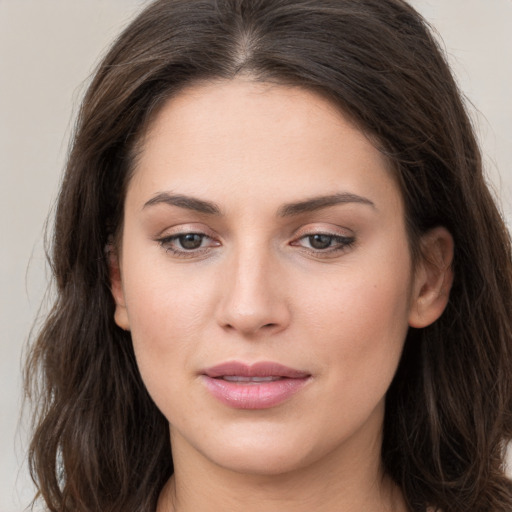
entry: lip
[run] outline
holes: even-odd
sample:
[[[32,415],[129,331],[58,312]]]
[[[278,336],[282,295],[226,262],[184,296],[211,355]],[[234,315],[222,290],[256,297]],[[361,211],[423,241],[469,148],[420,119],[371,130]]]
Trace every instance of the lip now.
[[[233,408],[242,409],[264,409],[277,406],[293,396],[310,380],[311,374],[273,362],[261,362],[250,364],[234,361],[230,361],[205,369],[202,373],[202,378],[206,388],[212,395],[222,403]],[[228,376],[230,380],[223,379]]]

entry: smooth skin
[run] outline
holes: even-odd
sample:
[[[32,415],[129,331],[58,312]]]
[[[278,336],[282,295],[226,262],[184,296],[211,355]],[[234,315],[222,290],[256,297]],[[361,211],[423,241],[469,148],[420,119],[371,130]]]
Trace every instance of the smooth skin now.
[[[452,279],[453,239],[443,227],[430,231],[420,240],[424,257],[413,267],[405,226],[403,201],[389,162],[335,106],[316,94],[300,88],[255,82],[249,78],[196,84],[169,100],[151,123],[127,191],[121,241],[111,257],[112,292],[116,302],[115,322],[130,332],[141,375],[153,400],[169,421],[175,473],[162,492],[157,512],[261,512],[406,511],[401,494],[383,473],[380,460],[385,395],[397,367],[409,326],[421,328],[437,320],[446,306]],[[238,409],[222,403],[206,389],[202,376],[204,369],[233,359],[248,364],[270,360],[308,373],[311,377],[299,392],[276,406],[257,410]]]

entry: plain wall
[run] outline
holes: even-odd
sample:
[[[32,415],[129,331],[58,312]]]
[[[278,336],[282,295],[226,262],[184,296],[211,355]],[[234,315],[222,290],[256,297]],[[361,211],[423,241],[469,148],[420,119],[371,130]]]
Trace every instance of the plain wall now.
[[[21,401],[21,355],[44,292],[47,279],[43,247],[43,225],[55,198],[77,106],[92,69],[107,45],[144,2],[140,0],[0,0],[0,216],[1,220],[0,279],[1,292],[0,319],[0,512],[21,511],[28,504],[33,491],[24,462],[26,447],[24,423],[18,424]],[[510,225],[512,218],[512,0],[413,0],[414,4],[440,32],[462,89],[476,108],[472,114],[484,149],[486,166],[496,192],[502,197],[504,211]]]

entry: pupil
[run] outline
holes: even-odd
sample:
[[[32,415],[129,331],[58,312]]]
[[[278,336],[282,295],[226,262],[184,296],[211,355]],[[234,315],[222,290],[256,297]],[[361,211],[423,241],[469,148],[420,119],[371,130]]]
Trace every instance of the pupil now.
[[[200,247],[201,245],[202,239],[201,235],[195,234],[187,234],[180,237],[180,242],[183,248],[186,249],[196,249]]]
[[[325,249],[329,247],[331,243],[332,239],[332,237],[328,235],[323,235],[319,234],[317,235],[313,235],[309,237],[310,245],[315,249]]]

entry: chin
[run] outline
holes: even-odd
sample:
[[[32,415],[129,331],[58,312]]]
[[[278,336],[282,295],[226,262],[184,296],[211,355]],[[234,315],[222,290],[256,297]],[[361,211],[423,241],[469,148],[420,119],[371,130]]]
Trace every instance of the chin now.
[[[282,475],[296,471],[304,468],[311,462],[307,456],[295,447],[284,447],[275,443],[269,443],[266,445],[257,447],[255,446],[251,449],[240,447],[224,447],[221,453],[213,454],[212,461],[217,465],[222,467],[227,470],[240,474],[259,476],[261,477]]]
[[[195,440],[189,439],[192,448],[215,465],[229,471],[245,475],[250,474],[260,477],[282,475],[306,468],[332,451],[333,446],[327,442],[317,443],[311,441],[316,437],[307,428],[286,428],[282,425],[266,424],[261,423],[232,425],[222,432]]]

